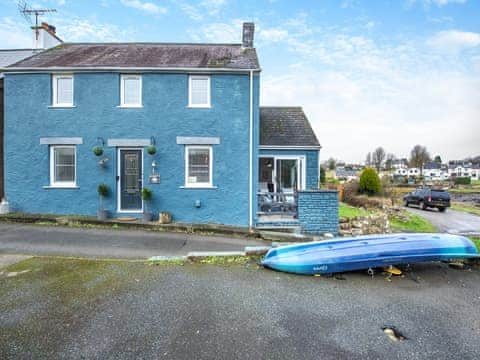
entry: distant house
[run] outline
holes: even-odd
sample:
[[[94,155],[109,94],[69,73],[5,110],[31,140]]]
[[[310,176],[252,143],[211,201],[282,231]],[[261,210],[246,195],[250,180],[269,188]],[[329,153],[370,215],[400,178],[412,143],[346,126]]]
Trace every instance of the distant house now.
[[[43,22],[39,27],[32,27],[32,40],[33,47],[25,49],[0,49],[0,202],[4,196],[4,162],[3,158],[4,118],[4,80],[3,69],[12,64],[41,52],[49,48],[62,43],[62,40],[57,36],[55,27]]]
[[[424,167],[422,171],[422,175],[427,179],[436,181],[443,180],[448,180],[450,176],[448,172],[448,168],[445,166],[436,162],[428,162]]]
[[[408,160],[405,158],[401,158],[403,159],[396,159],[392,160],[391,166],[393,170],[406,169],[408,168]]]
[[[349,181],[356,180],[358,177],[358,172],[357,170],[341,169],[336,169],[335,174],[335,178],[339,180],[344,180]]]

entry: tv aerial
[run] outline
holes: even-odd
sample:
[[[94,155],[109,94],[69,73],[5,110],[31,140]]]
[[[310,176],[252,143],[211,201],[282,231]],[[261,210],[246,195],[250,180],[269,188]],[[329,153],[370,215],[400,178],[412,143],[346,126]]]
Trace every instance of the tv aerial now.
[[[56,12],[56,9],[36,9],[29,6],[25,0],[19,0],[17,6],[18,4],[18,9],[28,23],[32,24],[32,21],[31,16],[35,15],[35,28],[36,40],[38,40],[39,32],[38,28],[39,26],[38,20],[39,16],[42,16],[47,13],[52,13]]]

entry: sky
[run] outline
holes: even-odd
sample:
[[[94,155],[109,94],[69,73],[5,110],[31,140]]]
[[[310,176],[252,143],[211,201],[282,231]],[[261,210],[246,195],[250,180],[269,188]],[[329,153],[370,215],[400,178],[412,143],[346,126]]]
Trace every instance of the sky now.
[[[399,157],[407,157],[414,144],[426,145],[432,156],[439,154],[444,160],[461,159],[480,154],[480,0],[319,0],[315,1],[261,0],[101,0],[97,1],[83,0],[28,0],[30,6],[56,8],[58,13],[45,15],[42,19],[57,27],[57,34],[66,42],[241,42],[241,22],[255,21],[255,42],[261,65],[261,105],[303,106],[322,146],[321,157],[324,161],[329,157],[350,162],[364,162],[367,153],[379,146]],[[28,24],[18,12],[16,0],[0,0],[0,48],[31,48],[32,38]]]

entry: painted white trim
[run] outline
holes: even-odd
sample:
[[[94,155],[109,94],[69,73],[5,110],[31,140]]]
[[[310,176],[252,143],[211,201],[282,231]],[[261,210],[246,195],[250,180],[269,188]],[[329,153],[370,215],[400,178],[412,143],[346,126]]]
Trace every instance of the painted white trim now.
[[[253,158],[253,99],[253,71],[250,71],[249,76],[249,227],[252,228],[254,224],[253,219]]]
[[[149,139],[107,139],[107,146],[110,147],[129,147],[127,148],[136,147],[142,147],[151,145],[151,140]]]
[[[124,108],[139,108],[143,107],[142,100],[142,76],[137,74],[121,74],[120,77],[120,105],[117,107]],[[139,103],[135,103],[129,104],[125,103],[125,84],[124,82],[128,79],[134,79],[139,81]]]
[[[83,138],[81,137],[41,137],[40,140],[40,145],[79,145],[83,144]]]
[[[77,152],[76,145],[50,145],[49,149],[50,159],[50,183],[49,188],[77,188],[76,179],[77,181]],[[59,149],[64,148],[74,149],[74,182],[63,182],[55,181],[55,149]]]
[[[176,139],[176,143],[180,145],[216,145],[220,144],[220,138],[218,137],[187,137],[177,136]]]
[[[52,74],[52,80],[51,78],[52,88],[52,105],[49,107],[56,108],[69,108],[74,107],[74,75],[70,73],[67,73],[63,74]],[[71,79],[72,87],[72,95],[71,102],[67,103],[59,103],[57,102],[58,90],[58,79],[61,78],[69,78]]]
[[[319,146],[291,146],[271,145],[260,145],[259,148],[261,150],[319,150],[323,147]]]
[[[151,72],[172,72],[176,73],[180,72],[197,73],[214,73],[218,72],[227,73],[239,73],[260,72],[261,68],[250,69],[216,68],[200,68],[178,67],[110,67],[106,66],[102,67],[62,67],[54,66],[52,67],[44,67],[40,68],[30,67],[15,67],[3,68],[1,72],[14,74],[28,72],[39,73],[51,73],[52,71],[59,72],[109,72],[116,71],[126,73]]]
[[[210,145],[185,145],[185,182],[184,188],[213,188],[213,147]],[[189,157],[189,151],[192,149],[209,149],[209,182],[197,183],[189,183],[188,181]]]
[[[118,176],[118,180],[116,181],[117,191],[116,190],[117,196],[117,206],[116,213],[122,213],[127,214],[125,213],[138,214],[143,213],[144,209],[144,202],[141,198],[142,208],[139,210],[121,210],[121,183],[122,179],[121,168],[121,159],[120,152],[127,150],[141,150],[142,169],[141,173],[142,185],[140,191],[140,193],[144,186],[144,149],[141,147],[118,147],[116,152],[117,158],[117,165],[116,176]]]
[[[191,108],[211,108],[211,79],[209,75],[189,75],[188,80],[188,107]],[[203,80],[207,80],[207,99],[208,99],[206,104],[192,104],[192,80],[196,80],[195,79]]]

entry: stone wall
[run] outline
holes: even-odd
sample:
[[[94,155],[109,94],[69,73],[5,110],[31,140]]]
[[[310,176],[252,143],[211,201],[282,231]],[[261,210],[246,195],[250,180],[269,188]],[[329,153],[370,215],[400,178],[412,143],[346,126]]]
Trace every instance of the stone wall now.
[[[338,234],[339,230],[339,219],[338,210],[339,206],[338,195],[338,191],[334,190],[311,190],[307,191],[302,191],[298,192],[298,219],[302,233],[319,234],[327,233]]]
[[[340,229],[339,234],[343,236],[355,236],[373,234],[381,234],[390,232],[388,216],[387,214],[381,214],[375,215],[350,218],[340,218]]]

